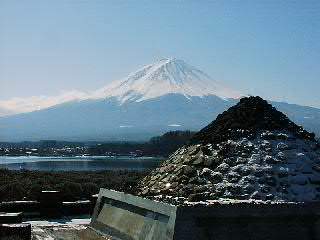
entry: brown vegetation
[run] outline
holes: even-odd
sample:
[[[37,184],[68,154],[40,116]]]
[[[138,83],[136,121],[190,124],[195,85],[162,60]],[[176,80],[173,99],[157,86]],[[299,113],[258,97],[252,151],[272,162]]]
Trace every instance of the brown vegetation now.
[[[4,169],[0,169],[0,202],[4,201],[23,200],[37,200],[39,196],[40,191],[45,190],[58,190],[62,192],[63,200],[67,201],[71,201],[83,199],[88,199],[93,194],[98,193],[100,188],[114,189],[119,191],[132,192],[134,187],[140,178],[145,176],[147,172],[127,171],[114,171],[84,172],[54,172],[32,171],[12,171]]]

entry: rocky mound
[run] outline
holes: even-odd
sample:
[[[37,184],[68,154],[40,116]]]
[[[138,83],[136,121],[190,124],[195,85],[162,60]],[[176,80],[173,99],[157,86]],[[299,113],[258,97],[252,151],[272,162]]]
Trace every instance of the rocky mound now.
[[[219,143],[219,142],[231,139],[237,139],[244,136],[248,138],[255,138],[259,130],[286,130],[297,137],[309,140],[315,141],[315,134],[307,132],[300,126],[289,120],[287,116],[281,112],[277,111],[271,104],[259,97],[249,97],[245,98],[242,98],[238,104],[228,109],[228,110],[217,116],[216,120],[215,120],[206,127],[200,131],[194,136],[193,141],[194,143],[198,142],[203,143]]]
[[[196,134],[191,145],[182,147],[173,154],[158,168],[153,171],[140,182],[138,194],[142,196],[178,204],[178,203],[221,199],[235,199],[250,200],[248,199],[283,201],[315,201],[320,200],[320,145],[315,139],[314,134],[308,132],[288,119],[284,114],[278,111],[260,97],[244,98],[236,105],[218,116],[216,120]]]

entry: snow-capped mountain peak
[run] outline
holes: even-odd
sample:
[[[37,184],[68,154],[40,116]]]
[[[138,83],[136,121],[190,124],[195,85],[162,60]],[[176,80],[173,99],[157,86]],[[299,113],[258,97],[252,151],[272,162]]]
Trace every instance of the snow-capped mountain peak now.
[[[34,96],[27,98],[16,98],[0,101],[0,116],[10,115],[18,113],[27,112],[44,109],[67,102],[74,101],[79,101],[97,99],[104,99],[114,97],[122,104],[126,102],[140,102],[148,99],[152,99],[169,94],[180,94],[189,99],[193,96],[198,96],[200,97],[212,95],[225,99],[232,98],[236,99],[242,96],[239,92],[233,90],[214,80],[203,72],[188,64],[182,60],[174,58],[164,58],[155,63],[147,65],[136,71],[130,74],[125,78],[119,81],[115,81],[100,89],[88,92],[74,90],[70,91],[66,91],[54,96]]]
[[[224,99],[231,98],[237,98],[241,97],[241,94],[233,90],[228,88],[221,83],[211,79],[208,75],[183,61],[175,58],[165,58],[153,64],[147,65],[137,71],[130,74],[126,78],[119,81],[116,81],[97,91],[96,91],[95,95],[101,97],[115,97],[122,103],[129,101],[140,101],[160,97],[160,96],[172,93],[181,94],[187,97],[194,96],[200,96],[215,95]]]

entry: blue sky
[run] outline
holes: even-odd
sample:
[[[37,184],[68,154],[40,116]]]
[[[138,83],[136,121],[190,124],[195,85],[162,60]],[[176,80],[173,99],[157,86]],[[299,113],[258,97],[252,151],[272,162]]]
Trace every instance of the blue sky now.
[[[174,57],[182,59],[204,71],[214,78],[246,94],[259,95],[269,99],[273,99],[306,105],[320,107],[320,68],[319,64],[320,48],[320,1],[282,1],[278,0],[246,1],[138,1],[58,0],[54,1],[38,0],[19,1],[13,0],[0,0],[0,100],[7,100],[17,96],[21,98],[40,95],[53,96],[65,91],[76,90],[94,90],[122,77],[142,66],[156,61],[164,57]]]

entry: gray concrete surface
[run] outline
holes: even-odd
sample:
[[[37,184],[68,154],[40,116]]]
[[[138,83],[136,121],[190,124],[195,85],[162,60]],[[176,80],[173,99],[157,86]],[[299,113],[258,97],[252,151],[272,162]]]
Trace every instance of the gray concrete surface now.
[[[91,227],[107,235],[124,240],[136,240],[141,239],[160,240],[173,239],[175,220],[176,208],[178,207],[141,198],[131,195],[105,189],[101,189],[99,195],[92,219],[91,223]]]
[[[131,240],[160,240],[164,239],[179,240],[197,240],[201,239],[210,240],[282,240],[286,239],[295,240],[320,240],[320,202],[306,203],[286,203],[264,202],[237,201],[223,202],[216,201],[209,204],[201,204],[177,206],[166,204],[119,192],[101,189],[99,195],[90,226],[97,231],[107,236],[112,236],[112,239]]]

